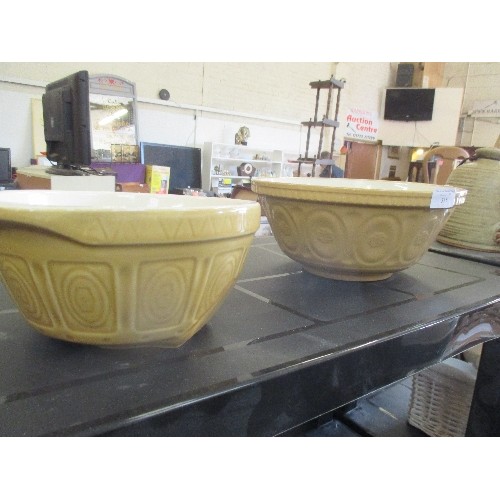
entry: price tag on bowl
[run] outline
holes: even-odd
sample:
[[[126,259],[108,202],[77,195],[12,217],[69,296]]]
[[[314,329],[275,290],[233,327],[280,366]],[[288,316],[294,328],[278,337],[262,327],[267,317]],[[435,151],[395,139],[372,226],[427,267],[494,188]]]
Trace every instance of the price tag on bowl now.
[[[455,204],[456,193],[455,189],[451,188],[438,188],[433,191],[430,204],[430,208],[452,208]]]

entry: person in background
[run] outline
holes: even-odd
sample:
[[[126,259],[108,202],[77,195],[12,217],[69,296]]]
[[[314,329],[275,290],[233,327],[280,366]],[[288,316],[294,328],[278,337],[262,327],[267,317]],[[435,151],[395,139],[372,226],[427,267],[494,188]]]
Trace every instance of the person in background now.
[[[330,173],[330,166],[324,166],[322,171],[319,175],[319,177],[344,178],[344,171],[339,167],[335,164],[331,164],[331,176]],[[330,159],[330,153],[327,151],[323,151],[320,156],[321,159]]]

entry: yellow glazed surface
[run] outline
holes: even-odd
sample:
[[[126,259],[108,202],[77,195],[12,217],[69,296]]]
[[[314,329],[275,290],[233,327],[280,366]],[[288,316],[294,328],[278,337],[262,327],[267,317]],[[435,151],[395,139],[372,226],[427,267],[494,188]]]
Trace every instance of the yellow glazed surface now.
[[[407,268],[419,260],[435,239],[440,229],[453,210],[453,206],[464,202],[466,191],[458,188],[418,183],[375,180],[315,178],[276,178],[272,179],[256,178],[252,179],[252,190],[257,193],[269,220],[274,235],[282,251],[291,258],[301,263],[307,271],[320,276],[335,279],[357,281],[368,281],[385,279],[395,272]],[[452,208],[430,208],[435,189],[445,190],[452,198]]]
[[[260,205],[252,201],[184,196],[129,193],[41,191],[20,190],[0,192],[0,273],[13,299],[28,322],[40,332],[59,339],[88,344],[121,345],[160,341],[166,346],[179,347],[207,322],[221,304],[240,273],[255,232],[260,226]]]

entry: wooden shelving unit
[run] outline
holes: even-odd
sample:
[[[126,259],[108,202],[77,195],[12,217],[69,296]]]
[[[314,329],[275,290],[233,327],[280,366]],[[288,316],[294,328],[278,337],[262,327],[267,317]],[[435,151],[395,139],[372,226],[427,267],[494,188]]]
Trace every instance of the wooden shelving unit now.
[[[310,87],[316,90],[316,102],[315,106],[314,117],[308,121],[300,123],[308,128],[307,133],[305,155],[300,157],[294,162],[298,163],[298,175],[301,176],[301,168],[302,164],[312,164],[312,176],[315,176],[316,165],[329,166],[329,175],[331,178],[332,172],[332,166],[335,162],[333,159],[336,130],[339,126],[338,118],[340,99],[340,92],[344,85],[344,81],[337,80],[332,77],[328,80],[311,82]],[[312,156],[309,154],[311,142],[311,130],[316,127],[320,127],[319,143],[316,155]],[[333,128],[332,135],[328,158],[321,158],[324,138],[324,133],[326,128]],[[328,90],[326,110],[322,118],[318,118],[320,95],[321,90]],[[336,103],[333,118],[330,118],[331,106],[332,98],[335,91],[336,93]]]

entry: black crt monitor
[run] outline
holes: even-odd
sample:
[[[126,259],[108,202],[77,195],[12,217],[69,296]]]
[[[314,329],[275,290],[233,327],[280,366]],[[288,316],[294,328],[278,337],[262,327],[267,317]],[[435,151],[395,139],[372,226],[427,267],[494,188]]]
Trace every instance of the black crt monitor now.
[[[44,132],[48,158],[56,168],[69,170],[90,165],[91,161],[91,129],[89,95],[89,73],[83,70],[48,84],[42,97]]]
[[[150,165],[166,166],[170,167],[169,194],[182,194],[182,190],[189,187],[194,188],[201,189],[201,149],[183,146],[140,142],[141,164]]]
[[[386,90],[384,110],[384,120],[403,121],[432,121],[435,93],[435,88],[391,88]]]

